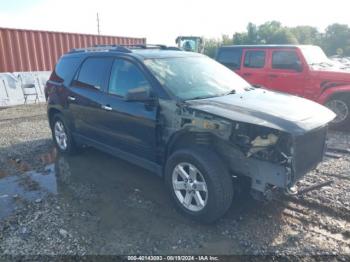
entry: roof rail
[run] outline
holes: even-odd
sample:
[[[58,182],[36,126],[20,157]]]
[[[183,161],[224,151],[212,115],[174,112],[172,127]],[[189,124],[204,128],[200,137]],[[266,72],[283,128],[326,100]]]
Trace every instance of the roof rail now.
[[[115,51],[127,53],[131,53],[132,51],[126,47],[121,45],[93,45],[95,46],[84,48],[75,48],[70,50],[69,53],[73,53],[88,52],[94,52],[103,51],[107,52],[111,51]]]
[[[133,49],[139,48],[140,49],[167,49],[167,46],[166,45],[154,44],[134,44],[130,45],[122,45],[122,46]]]
[[[105,52],[115,51],[119,52],[130,53],[133,51],[130,49],[151,49],[172,50],[182,50],[176,47],[169,47],[165,45],[155,44],[135,44],[133,45],[95,45],[91,47],[83,48],[75,48],[70,50],[69,53],[93,52],[100,52],[98,51]]]
[[[179,51],[183,51],[180,48],[172,46],[168,46],[160,44],[138,44],[134,45],[121,45],[130,49],[153,49],[168,50]]]

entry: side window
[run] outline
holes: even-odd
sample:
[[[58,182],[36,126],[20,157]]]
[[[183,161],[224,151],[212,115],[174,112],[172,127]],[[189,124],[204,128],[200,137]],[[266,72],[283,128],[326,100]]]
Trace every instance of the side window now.
[[[277,69],[285,69],[294,70],[297,64],[300,64],[300,61],[295,51],[273,51],[272,58],[272,68]]]
[[[87,87],[94,87],[98,89],[106,89],[111,68],[113,62],[113,58],[103,57],[92,57],[84,61],[80,70],[76,83],[78,86]]]
[[[111,94],[117,95],[123,97],[125,96],[129,89],[137,88],[140,87],[144,87],[149,89],[150,87],[149,83],[140,69],[134,64],[126,60],[118,59],[114,61],[111,73],[108,92]]]
[[[75,57],[70,57],[72,58],[61,58],[56,65],[54,70],[50,78],[50,80],[58,82],[64,82],[66,80],[71,81],[72,78],[75,73],[80,62],[80,59]]]
[[[217,61],[221,63],[231,69],[238,69],[240,68],[242,53],[242,49],[234,48],[223,48],[221,49],[220,49],[217,57]]]
[[[265,66],[265,62],[266,52],[264,51],[246,51],[245,54],[244,63],[244,67],[253,68],[262,68]]]

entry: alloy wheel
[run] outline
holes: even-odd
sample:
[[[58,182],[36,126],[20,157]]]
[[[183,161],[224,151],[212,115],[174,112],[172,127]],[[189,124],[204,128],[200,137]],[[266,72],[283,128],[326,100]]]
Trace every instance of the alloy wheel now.
[[[336,117],[332,122],[337,124],[343,121],[348,117],[349,111],[348,105],[347,105],[345,101],[334,99],[326,103],[326,106],[336,114]]]
[[[63,124],[60,120],[58,120],[55,122],[54,129],[54,134],[56,142],[59,148],[64,151],[67,149],[68,142],[68,138]]]
[[[173,189],[177,198],[182,205],[188,210],[193,212],[197,212],[201,210],[206,206],[208,199],[208,190],[206,182],[201,172],[193,164],[182,162],[175,166],[172,175],[172,181]]]

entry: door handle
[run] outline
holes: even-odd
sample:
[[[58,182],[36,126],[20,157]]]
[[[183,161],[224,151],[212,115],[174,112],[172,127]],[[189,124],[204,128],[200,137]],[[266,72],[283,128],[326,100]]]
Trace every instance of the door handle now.
[[[74,101],[76,100],[76,98],[72,96],[68,96],[67,98],[69,99],[67,100]]]
[[[277,78],[279,76],[276,74],[269,74],[269,77],[272,78]]]
[[[107,111],[112,111],[112,107],[111,107],[108,105],[102,105],[101,108]]]
[[[243,76],[251,76],[253,74],[251,73],[243,73]]]

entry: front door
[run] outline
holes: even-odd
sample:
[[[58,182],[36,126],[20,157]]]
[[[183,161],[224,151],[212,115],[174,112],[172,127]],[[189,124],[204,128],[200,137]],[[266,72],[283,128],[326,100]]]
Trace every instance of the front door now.
[[[152,102],[146,102],[126,101],[125,96],[129,89],[141,87],[145,87],[150,90],[151,86],[144,71],[134,62],[124,59],[116,59],[113,64],[111,72],[108,91],[105,94],[103,98],[105,110],[104,114],[100,116],[99,128],[104,132],[104,143],[108,145],[129,153],[151,160],[155,160],[156,156],[156,128],[157,106]]]
[[[266,69],[266,59],[267,55],[265,49],[245,49],[243,55],[243,61],[241,69],[239,74],[248,82],[252,85],[261,86],[266,86],[268,81]]]
[[[268,83],[267,87],[274,90],[292,94],[300,96],[304,96],[304,87],[306,79],[306,75],[305,73],[306,69],[302,67],[302,61],[300,56],[296,49],[269,49],[270,54],[269,56],[270,58],[268,72],[267,74],[268,78]]]

